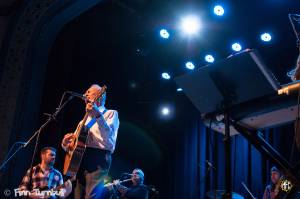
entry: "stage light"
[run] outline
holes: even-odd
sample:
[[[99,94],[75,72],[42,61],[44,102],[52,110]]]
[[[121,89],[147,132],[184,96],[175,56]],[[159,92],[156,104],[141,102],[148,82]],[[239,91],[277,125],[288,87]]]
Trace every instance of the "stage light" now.
[[[129,83],[129,89],[132,91],[136,90],[138,87],[137,83],[133,81]]]
[[[206,55],[205,58],[206,62],[211,63],[215,62],[214,61],[214,57],[211,55]]]
[[[170,111],[171,110],[167,107],[163,107],[161,110],[161,114],[165,116],[169,115]]]
[[[194,64],[191,62],[186,62],[185,66],[186,66],[187,69],[192,70],[195,68]]]
[[[172,104],[168,103],[164,103],[160,105],[158,109],[158,117],[163,120],[168,120],[173,118],[175,114],[174,110],[174,106]]]
[[[160,36],[165,39],[168,39],[170,35],[169,36],[169,32],[165,29],[161,29],[160,32]]]
[[[214,8],[214,11],[215,15],[219,16],[223,16],[224,12],[224,8],[220,5],[216,5]]]
[[[242,47],[239,43],[235,43],[233,44],[232,45],[232,50],[236,51],[237,52],[241,50],[242,48]]]
[[[181,19],[181,30],[185,33],[189,35],[193,35],[197,33],[198,33],[198,32],[200,28],[200,21],[198,17],[193,15],[188,15],[190,16],[187,16]]]
[[[169,74],[165,72],[161,74],[161,77],[164,79],[169,80],[171,78]]]
[[[177,88],[177,92],[182,92],[184,90],[181,88]]]
[[[272,38],[270,34],[268,33],[264,33],[262,34],[261,35],[261,40],[265,42],[267,42],[271,41]]]

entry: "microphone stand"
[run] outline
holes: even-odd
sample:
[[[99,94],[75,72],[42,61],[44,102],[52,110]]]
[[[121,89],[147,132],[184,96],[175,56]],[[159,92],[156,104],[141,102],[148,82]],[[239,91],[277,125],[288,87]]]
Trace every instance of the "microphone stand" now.
[[[8,156],[10,152],[16,144],[20,144],[16,151],[3,162],[0,167],[0,172],[4,167],[5,169],[6,164],[22,149],[20,148],[24,148],[29,145],[34,138],[37,137],[35,145],[34,151],[31,162],[30,171],[30,175],[29,184],[31,184],[32,176],[32,172],[33,168],[32,168],[35,155],[36,155],[37,145],[38,147],[39,138],[40,134],[42,131],[51,121],[56,120],[56,117],[59,113],[65,106],[67,103],[73,99],[73,96],[71,96],[63,103],[62,103],[65,96],[66,92],[64,92],[59,105],[55,112],[52,114],[44,114],[48,116],[48,118],[44,124],[32,135],[26,143],[16,142],[11,148],[7,155]]]
[[[204,183],[202,182],[205,181],[210,171],[214,170],[218,170],[207,160],[205,160],[205,162],[207,166],[205,175],[200,179],[199,184],[200,184]],[[214,188],[213,192],[214,190],[214,196],[212,197],[216,199],[217,197],[216,185],[214,185],[213,190]]]
[[[208,175],[211,169],[212,170],[216,170],[216,168],[208,163],[207,159],[205,162],[207,165],[208,166],[204,169],[206,170],[205,174],[202,178],[201,180],[200,178],[199,184],[201,184],[204,180],[205,182],[206,178]],[[198,165],[201,167],[203,166]]]
[[[246,190],[253,199],[256,199],[248,188],[244,182],[241,183]]]

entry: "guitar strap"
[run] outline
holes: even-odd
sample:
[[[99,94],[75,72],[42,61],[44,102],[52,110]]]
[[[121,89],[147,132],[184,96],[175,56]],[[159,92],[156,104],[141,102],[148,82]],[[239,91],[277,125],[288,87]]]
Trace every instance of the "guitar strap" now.
[[[88,122],[89,123],[85,125],[87,129],[90,129],[96,122],[96,118],[93,118]],[[104,115],[106,113],[107,109],[106,109],[101,113]]]

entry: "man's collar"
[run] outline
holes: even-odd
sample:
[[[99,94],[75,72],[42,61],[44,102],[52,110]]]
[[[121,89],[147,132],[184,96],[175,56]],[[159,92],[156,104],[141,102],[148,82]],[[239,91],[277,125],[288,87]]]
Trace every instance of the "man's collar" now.
[[[38,170],[39,168],[42,172],[43,173],[46,171],[42,169],[41,164],[38,164],[37,167]],[[48,167],[50,168],[48,169],[50,173],[53,169],[53,165],[52,167]]]

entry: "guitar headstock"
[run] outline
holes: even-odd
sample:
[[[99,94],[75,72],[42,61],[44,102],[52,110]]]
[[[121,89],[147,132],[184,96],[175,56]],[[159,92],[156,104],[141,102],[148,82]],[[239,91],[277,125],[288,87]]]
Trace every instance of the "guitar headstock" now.
[[[106,92],[107,88],[104,84],[101,88],[101,90],[97,93],[96,93],[94,98],[92,100],[88,100],[87,98],[86,102],[90,103],[94,103],[99,100],[99,99],[103,97],[103,96]]]
[[[106,92],[107,88],[106,85],[103,85],[100,91],[96,97],[94,101],[96,101],[100,98],[102,98],[102,97]]]

